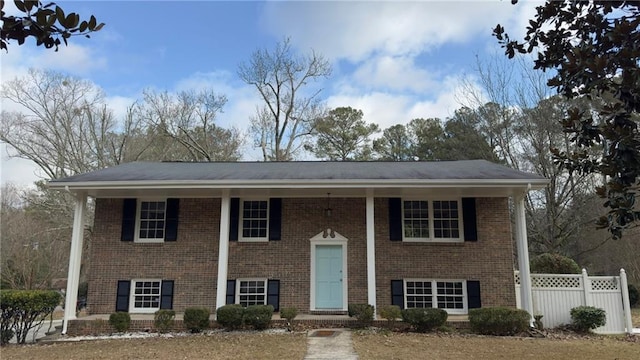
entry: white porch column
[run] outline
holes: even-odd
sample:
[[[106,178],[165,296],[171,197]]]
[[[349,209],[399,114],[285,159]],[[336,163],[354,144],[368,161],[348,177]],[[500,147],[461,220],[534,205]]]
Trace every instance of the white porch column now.
[[[76,194],[74,217],[70,252],[65,303],[65,309],[64,313],[62,335],[66,334],[69,320],[76,319],[76,312],[77,296],[79,281],[83,243],[87,196],[84,192]]]
[[[523,195],[514,196],[515,208],[516,245],[517,249],[520,277],[520,281],[521,301],[522,309],[526,310],[530,315],[530,324],[533,325],[533,312],[532,289],[529,261],[529,257],[526,222],[524,200],[524,193]]]
[[[368,297],[368,303],[375,308],[374,319],[377,318],[376,291],[376,275],[375,252],[375,231],[374,208],[374,202],[373,189],[367,189],[366,194],[366,223],[367,245],[367,275]]]
[[[221,199],[220,233],[219,238],[219,246],[218,267],[216,301],[216,310],[226,304],[226,295],[228,264],[229,242],[230,205],[230,194],[229,190],[224,190]]]

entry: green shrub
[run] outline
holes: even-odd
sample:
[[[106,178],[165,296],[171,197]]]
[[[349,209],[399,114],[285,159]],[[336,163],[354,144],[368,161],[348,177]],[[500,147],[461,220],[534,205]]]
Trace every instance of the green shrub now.
[[[243,323],[243,317],[244,309],[241,305],[237,304],[228,304],[230,305],[225,305],[217,309],[216,314],[216,319],[218,323],[223,327],[229,330],[233,330],[241,327]]]
[[[640,293],[638,289],[632,284],[628,284],[628,289],[630,304],[631,307],[637,306],[640,302]]]
[[[378,312],[380,316],[381,317],[387,320],[388,325],[391,326],[395,323],[396,320],[402,317],[402,315],[400,307],[396,305],[386,305],[379,308]]]
[[[154,317],[154,324],[156,328],[162,333],[167,332],[171,329],[175,316],[175,311],[166,309],[162,309],[155,312]]]
[[[543,315],[539,314],[535,315],[534,316],[534,326],[536,329],[541,331],[544,330],[544,326],[541,319],[543,318]]]
[[[127,332],[130,327],[131,320],[130,316],[128,312],[115,312],[110,315],[109,320],[110,325],[118,332]]]
[[[369,304],[348,304],[348,315],[351,317],[355,317],[358,321],[358,327],[369,327],[373,322],[375,311],[374,307]]]
[[[572,321],[572,328],[579,332],[588,332],[591,330],[601,326],[604,326],[606,322],[606,312],[602,309],[591,306],[579,306],[571,309],[570,313]]]
[[[207,308],[201,307],[191,307],[185,309],[183,320],[184,325],[190,332],[194,333],[198,333],[205,329],[209,328],[209,322],[210,312]]]
[[[266,329],[269,325],[271,321],[273,315],[274,309],[272,305],[252,305],[247,307],[244,311],[243,318],[243,322],[257,330]]]
[[[577,263],[572,259],[568,257],[559,254],[543,253],[532,258],[530,262],[530,269],[532,273],[562,274],[577,274],[581,273],[581,270]]]
[[[526,331],[530,324],[530,314],[524,310],[504,307],[494,307],[490,308],[471,309],[469,312],[469,319],[471,330],[476,333],[488,335],[500,335],[500,336],[517,334]]]
[[[40,327],[46,317],[52,313],[57,305],[60,303],[61,297],[58,292],[51,290],[2,290],[0,293],[0,345],[5,345],[4,339],[10,340],[15,333],[17,344],[24,344],[29,330]],[[8,334],[12,334],[11,338]]]
[[[287,320],[290,323],[294,320],[297,315],[298,310],[294,307],[285,307],[280,310],[280,317]]]
[[[82,297],[86,298],[88,293],[88,283],[86,282],[80,282],[78,288],[78,298]]]
[[[411,325],[417,332],[427,332],[444,325],[448,317],[448,313],[444,309],[428,308],[412,308],[402,310],[401,314],[403,321]]]
[[[8,344],[13,337],[14,336],[14,332],[13,329],[3,329],[1,330],[0,331],[0,345],[3,345]]]

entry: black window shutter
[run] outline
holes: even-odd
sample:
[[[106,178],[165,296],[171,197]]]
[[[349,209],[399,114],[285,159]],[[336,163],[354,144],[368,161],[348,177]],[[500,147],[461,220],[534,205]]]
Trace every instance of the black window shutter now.
[[[463,215],[464,237],[464,241],[470,241],[474,242],[478,240],[477,235],[477,228],[476,207],[476,203],[475,198],[462,198],[462,211]]]
[[[235,289],[236,281],[234,280],[227,280],[226,295],[226,304],[234,304],[235,302]]]
[[[274,307],[274,311],[279,311],[279,289],[280,281],[278,280],[268,280],[267,291],[267,305],[271,305]]]
[[[403,236],[402,231],[402,202],[401,198],[389,198],[389,235],[391,241],[402,241]]]
[[[169,198],[166,202],[166,214],[165,237],[165,241],[176,241],[177,237],[178,228],[179,206],[179,199],[175,198]]]
[[[481,308],[480,281],[466,281],[467,286],[468,308],[471,309],[477,308]]]
[[[129,308],[129,300],[131,282],[128,280],[119,280],[117,284],[117,288],[116,311],[119,312],[128,312]]]
[[[391,297],[392,295],[391,303],[392,305],[396,305],[400,307],[402,310],[404,307],[404,284],[403,280],[391,280]]]
[[[229,236],[229,241],[238,241],[239,216],[240,206],[240,198],[230,198],[230,213]]]
[[[173,305],[173,301],[174,281],[172,280],[163,280],[161,286],[161,296],[160,309],[172,309]]]
[[[137,205],[135,198],[127,198],[129,199],[124,199],[123,204],[121,237],[121,241],[133,241],[135,236]]]
[[[282,198],[271,198],[269,201],[269,241],[281,240],[281,218]]]

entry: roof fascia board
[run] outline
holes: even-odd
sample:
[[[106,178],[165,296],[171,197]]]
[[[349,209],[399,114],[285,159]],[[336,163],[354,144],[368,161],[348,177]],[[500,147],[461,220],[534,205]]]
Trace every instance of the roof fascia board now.
[[[549,183],[548,179],[419,179],[390,179],[378,180],[278,180],[224,181],[196,180],[176,181],[172,180],[134,181],[58,182],[48,182],[48,188],[62,190],[119,189],[123,188],[134,189],[145,189],[192,188],[213,189],[226,188],[230,189],[251,188],[358,188],[365,187],[369,188],[402,187],[463,187],[468,186],[479,187],[512,186],[521,186],[535,190],[543,188]]]

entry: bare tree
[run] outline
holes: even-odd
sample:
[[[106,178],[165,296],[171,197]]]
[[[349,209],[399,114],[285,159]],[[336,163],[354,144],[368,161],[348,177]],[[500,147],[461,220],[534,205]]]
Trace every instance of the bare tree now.
[[[150,151],[158,158],[165,160],[211,161],[236,161],[241,157],[240,148],[243,143],[243,139],[239,131],[235,128],[227,129],[217,126],[215,122],[218,115],[227,101],[225,95],[218,95],[209,90],[197,92],[181,92],[173,94],[167,92],[159,93],[151,91],[146,91],[141,102],[135,107],[134,116],[144,123],[147,129],[149,137],[153,137],[156,141],[153,147],[156,151]]]
[[[289,39],[279,42],[273,51],[262,49],[255,51],[247,63],[240,64],[238,70],[239,77],[246,83],[255,87],[265,104],[258,108],[256,116],[252,120],[252,131],[256,145],[260,146],[262,151],[264,160],[284,161],[293,159],[296,153],[304,146],[306,141],[313,130],[314,120],[323,116],[324,108],[319,98],[320,90],[310,88],[310,82],[316,81],[331,74],[331,67],[328,61],[322,56],[313,51],[309,54],[302,56],[293,53]]]
[[[568,149],[569,140],[559,121],[565,117],[569,108],[576,105],[576,101],[569,102],[560,96],[553,97],[546,84],[549,76],[539,71],[535,71],[527,66],[524,59],[514,63],[501,58],[495,58],[486,63],[477,62],[477,73],[481,89],[476,88],[471,81],[467,82],[464,105],[475,110],[475,115],[478,119],[481,131],[491,145],[499,160],[518,170],[533,172],[550,179],[550,183],[543,191],[528,193],[526,205],[529,222],[528,227],[531,249],[534,253],[555,252],[571,256],[576,254],[571,248],[580,234],[582,227],[592,219],[584,218],[585,214],[578,211],[579,207],[570,206],[578,199],[584,196],[595,180],[593,176],[569,172],[558,167],[550,150],[551,148]],[[582,104],[583,109],[588,110],[588,104]]]
[[[66,268],[70,242],[71,227],[66,223],[56,221],[57,212],[51,213],[33,205],[32,200],[43,196],[36,194],[36,190],[22,190],[12,185],[4,185],[1,190],[2,196],[0,207],[0,216],[3,220],[0,224],[0,239],[2,251],[0,255],[0,269],[2,286],[11,288],[24,289],[37,289],[50,288],[52,279],[66,277]]]
[[[9,81],[2,85],[2,96],[23,108],[22,112],[3,112],[0,130],[0,140],[10,145],[15,151],[15,156],[31,160],[37,164],[47,178],[55,179],[93,170],[116,164],[122,157],[122,145],[115,142],[113,135],[118,127],[112,113],[105,104],[102,91],[91,82],[49,71],[30,70],[26,76]]]

